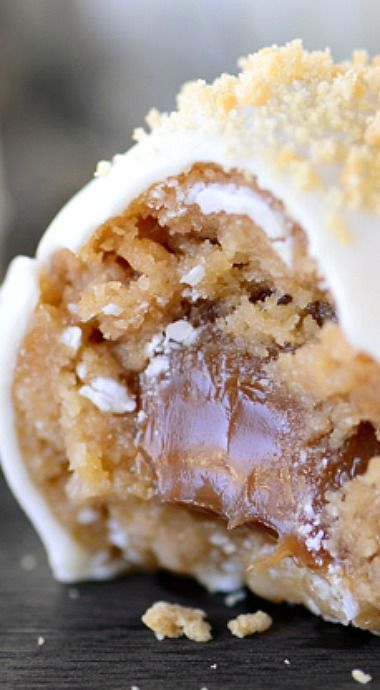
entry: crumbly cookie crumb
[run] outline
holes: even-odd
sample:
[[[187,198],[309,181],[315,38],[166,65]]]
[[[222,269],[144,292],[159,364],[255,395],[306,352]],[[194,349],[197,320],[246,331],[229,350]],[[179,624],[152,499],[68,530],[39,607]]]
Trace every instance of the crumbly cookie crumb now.
[[[80,593],[78,589],[74,587],[72,587],[68,589],[68,598],[72,600],[78,600],[80,597]]]
[[[242,589],[240,589],[226,595],[224,598],[224,602],[226,606],[231,607],[233,607],[238,603],[246,598],[247,594],[246,590]]]
[[[233,635],[240,638],[256,633],[263,633],[271,627],[273,621],[269,614],[259,610],[254,613],[242,614],[227,622],[227,626]]]
[[[30,571],[34,570],[37,566],[37,559],[35,555],[33,554],[26,554],[21,558],[20,563],[21,567],[23,570]]]
[[[355,669],[353,670],[352,671],[352,678],[357,682],[361,684],[366,684],[372,681],[372,677],[371,675],[366,673],[359,669]]]
[[[149,608],[141,618],[142,622],[154,632],[157,639],[161,640],[166,637],[173,638],[177,638],[183,635],[189,639],[198,642],[206,642],[212,639],[210,624],[204,620],[206,615],[203,610],[160,601]]]

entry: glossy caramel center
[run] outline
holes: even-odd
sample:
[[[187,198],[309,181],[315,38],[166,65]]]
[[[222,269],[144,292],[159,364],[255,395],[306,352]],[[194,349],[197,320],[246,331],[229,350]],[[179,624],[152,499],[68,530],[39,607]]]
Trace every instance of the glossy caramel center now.
[[[369,459],[380,450],[371,425],[362,422],[354,435],[337,450],[331,451],[329,437],[311,438],[307,416],[312,412],[303,408],[302,403],[266,374],[266,362],[215,335],[192,347],[174,349],[169,355],[169,368],[153,380],[141,376],[142,408],[148,416],[141,443],[153,463],[157,495],[162,500],[209,511],[226,519],[230,527],[251,523],[261,524],[281,537],[291,538],[317,559],[323,551],[323,531],[320,526],[320,514],[326,491],[337,489],[349,478],[365,470]]]

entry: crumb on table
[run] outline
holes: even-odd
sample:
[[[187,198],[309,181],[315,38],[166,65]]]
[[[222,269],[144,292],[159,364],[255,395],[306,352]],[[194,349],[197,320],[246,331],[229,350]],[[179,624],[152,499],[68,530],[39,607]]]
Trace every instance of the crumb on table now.
[[[37,566],[37,559],[35,555],[33,554],[25,554],[21,559],[20,564],[22,569],[27,571],[31,571],[35,569]]]
[[[78,589],[74,587],[70,587],[68,590],[68,598],[72,600],[78,600],[80,597],[80,593]]]
[[[372,677],[371,675],[366,673],[359,669],[353,669],[352,672],[352,678],[359,683],[364,684],[366,684],[372,681]]]
[[[149,608],[141,618],[142,622],[154,632],[157,639],[161,640],[166,637],[173,638],[177,638],[183,635],[189,639],[198,642],[205,642],[212,639],[210,624],[204,620],[206,613],[202,610],[183,606],[162,601],[158,601]]]
[[[262,633],[271,627],[273,621],[271,617],[266,613],[260,610],[259,610],[254,613],[242,614],[227,622],[227,626],[233,635],[240,638],[256,633]]]
[[[247,593],[244,589],[240,589],[227,594],[224,598],[224,602],[226,606],[231,607],[235,606],[238,603],[246,598]]]

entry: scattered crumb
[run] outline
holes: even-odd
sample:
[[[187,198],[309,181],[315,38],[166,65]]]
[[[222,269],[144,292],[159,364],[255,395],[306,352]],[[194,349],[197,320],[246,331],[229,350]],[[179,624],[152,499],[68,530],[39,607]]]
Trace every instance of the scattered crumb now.
[[[140,690],[139,686],[133,685],[130,690]]]
[[[21,559],[20,564],[22,569],[27,571],[31,571],[35,569],[37,566],[37,559],[35,555],[31,554],[25,554]]]
[[[209,540],[211,544],[216,546],[222,550],[226,555],[230,555],[236,551],[236,546],[226,535],[216,532],[210,535]]]
[[[164,337],[163,333],[156,333],[149,342],[145,345],[144,349],[144,353],[146,357],[150,358],[154,357],[157,353],[162,353],[163,351]]]
[[[166,328],[166,337],[170,340],[172,340],[178,343],[182,343],[186,345],[190,345],[194,341],[197,336],[197,333],[192,324],[182,318],[170,324]]]
[[[217,669],[217,665],[218,667],[217,663],[214,663],[210,665],[210,668],[214,670]]]
[[[37,639],[37,645],[40,647],[44,645],[45,643],[45,638],[43,636],[39,636]]]
[[[74,315],[77,315],[78,313],[78,305],[74,303],[68,303],[67,306],[68,312]]]
[[[256,633],[262,633],[271,627],[273,621],[271,617],[266,613],[260,610],[256,611],[258,612],[247,614],[242,614],[231,620],[227,624],[227,626],[233,635],[240,638]]]
[[[70,326],[65,329],[61,334],[60,338],[60,342],[70,349],[74,352],[77,352],[81,345],[82,339],[82,330],[77,326]]]
[[[142,622],[154,632],[157,639],[161,640],[166,637],[173,638],[177,638],[183,635],[192,640],[198,642],[206,642],[212,638],[210,624],[204,620],[206,615],[203,610],[167,603],[169,602],[159,601],[149,608],[141,618]]]
[[[123,310],[120,306],[114,303],[109,303],[102,308],[102,313],[105,315],[119,316],[122,314]]]
[[[144,373],[146,377],[151,378],[155,378],[161,374],[165,373],[169,368],[169,360],[167,356],[160,355],[153,358],[150,363],[146,368]]]
[[[192,286],[199,284],[205,275],[205,268],[201,265],[196,265],[186,274],[180,279],[180,283],[185,284]]]
[[[90,384],[82,386],[79,390],[79,394],[89,400],[102,411],[109,412],[115,414],[123,414],[127,412],[133,412],[136,408],[136,401],[130,394],[127,388],[113,379],[108,377],[97,377],[92,380]]]
[[[97,521],[100,517],[99,511],[87,506],[78,511],[77,517],[77,521],[79,524],[86,525],[91,524]]]
[[[132,138],[135,142],[139,142],[146,138],[147,134],[143,127],[137,127],[133,130],[132,137]]]
[[[78,600],[80,597],[80,593],[78,589],[76,588],[69,588],[68,591],[68,597],[72,600]]]
[[[100,160],[97,164],[97,166],[94,175],[96,177],[101,177],[106,175],[110,172],[112,165],[110,161],[104,160]]]
[[[352,671],[352,678],[357,682],[361,684],[366,684],[372,681],[372,677],[371,675],[366,673],[359,669],[355,669],[353,670]]]
[[[147,413],[143,410],[139,410],[136,417],[137,421],[138,424],[142,424],[146,421],[147,417]]]
[[[232,592],[224,597],[224,602],[226,606],[231,607],[235,606],[237,603],[245,599],[247,594],[245,590],[241,589],[239,590],[234,591],[236,592]]]
[[[287,658],[284,659],[284,664],[289,666],[290,664],[290,660]]]

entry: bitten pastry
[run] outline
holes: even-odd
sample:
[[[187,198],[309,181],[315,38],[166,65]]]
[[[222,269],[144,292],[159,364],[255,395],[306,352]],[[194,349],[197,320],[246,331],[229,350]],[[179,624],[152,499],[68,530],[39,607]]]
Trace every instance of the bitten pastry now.
[[[212,590],[234,590],[243,584],[270,600],[301,603],[324,618],[380,632],[380,217],[380,60],[357,51],[350,62],[335,65],[328,52],[306,52],[298,41],[264,50],[242,60],[238,77],[224,75],[208,86],[202,80],[185,85],[178,98],[178,110],[168,115],[152,111],[146,119],[153,132],[136,131],[137,144],[127,153],[98,166],[97,177],[60,212],[42,239],[35,259],[20,257],[13,261],[1,292],[0,437],[4,471],[10,485],[44,541],[55,576],[64,581],[106,577],[127,570],[164,568],[193,576]]]

